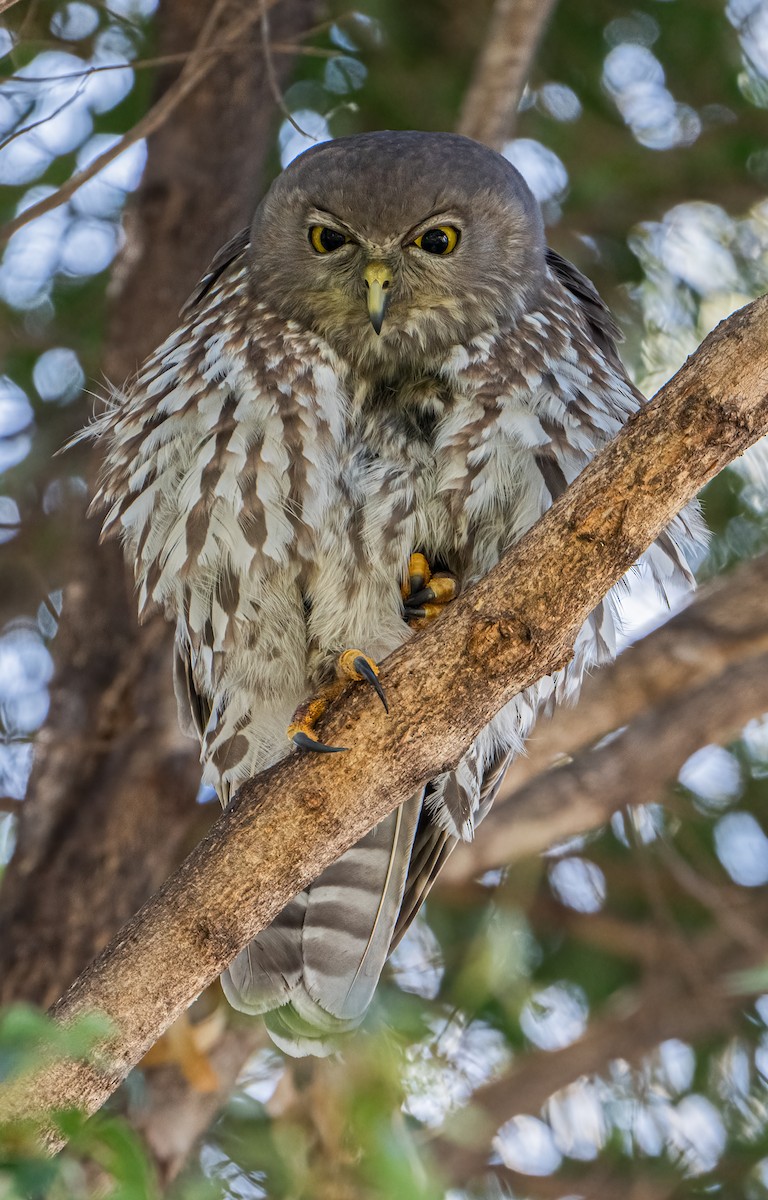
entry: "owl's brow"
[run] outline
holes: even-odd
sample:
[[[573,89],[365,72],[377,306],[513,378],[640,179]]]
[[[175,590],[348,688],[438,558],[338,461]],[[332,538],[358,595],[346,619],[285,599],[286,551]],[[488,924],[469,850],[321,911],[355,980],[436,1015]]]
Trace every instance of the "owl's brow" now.
[[[437,209],[422,218],[404,235],[403,244],[405,245],[411,242],[423,229],[435,224],[442,224],[449,223],[456,226],[460,226],[460,220],[454,210]]]
[[[307,215],[307,220],[310,225],[321,223],[336,227],[348,234],[356,240],[359,236],[353,227],[334,214],[317,206],[312,206]]]
[[[460,219],[454,209],[446,209],[438,208],[421,218],[402,236],[401,245],[407,245],[413,241],[420,231],[434,224],[444,223],[448,222],[455,225],[460,225]],[[336,227],[347,234],[355,241],[360,240],[360,234],[355,228],[333,213],[317,205],[313,205],[307,215],[307,221],[309,225],[321,223]]]

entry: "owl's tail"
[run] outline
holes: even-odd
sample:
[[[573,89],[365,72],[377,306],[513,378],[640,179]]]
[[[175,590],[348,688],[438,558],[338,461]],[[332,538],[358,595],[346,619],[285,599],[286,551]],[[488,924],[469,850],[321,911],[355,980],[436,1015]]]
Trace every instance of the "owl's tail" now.
[[[390,950],[401,906],[423,800],[421,792],[403,804],[335,862],[284,909],[277,919],[241,952],[221,978],[225,994],[233,1007],[250,1014],[264,1013],[270,1037],[281,1049],[293,1056],[330,1054],[337,1048],[336,1035],[352,1030],[362,1021]]]

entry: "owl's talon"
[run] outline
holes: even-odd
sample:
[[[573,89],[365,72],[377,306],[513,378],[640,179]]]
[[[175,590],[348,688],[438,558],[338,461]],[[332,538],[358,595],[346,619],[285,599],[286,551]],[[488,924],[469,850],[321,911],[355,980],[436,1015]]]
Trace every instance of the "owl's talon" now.
[[[354,668],[357,674],[362,680],[367,682],[373,687],[381,702],[386,713],[389,713],[389,708],[384,689],[378,677],[378,671],[375,665],[365,655],[359,655],[352,660]]]
[[[346,752],[348,747],[330,746],[320,741],[309,734],[304,730],[298,730],[291,734],[289,726],[289,733],[291,740],[296,747],[302,750],[323,753]]]
[[[339,752],[348,748],[330,746],[322,742],[315,734],[315,727],[327,710],[329,704],[341,691],[341,683],[337,681],[328,686],[318,695],[307,700],[298,707],[287,730],[287,735],[296,747],[302,750],[322,753]]]
[[[415,627],[432,620],[441,614],[445,606],[457,597],[459,591],[458,579],[448,571],[441,571],[433,574],[424,556],[420,554],[412,554],[409,559],[408,578],[402,587],[404,619]]]
[[[405,607],[409,611],[413,608],[432,603],[445,604],[456,598],[458,591],[458,581],[454,576],[446,573],[432,575],[429,585],[410,595],[405,602]]]
[[[341,679],[367,682],[374,688],[386,712],[389,712],[386,696],[378,677],[379,673],[376,663],[370,658],[357,649],[350,649],[343,652],[339,657],[337,663],[337,673]]]
[[[402,586],[401,591],[403,600],[407,601],[409,597],[422,590],[429,582],[432,574],[426,557],[420,553],[412,553],[409,558],[407,573],[407,579]]]
[[[318,694],[304,702],[297,708],[287,731],[288,737],[300,750],[331,753],[347,750],[347,747],[330,746],[320,741],[315,734],[315,727],[325,714],[330,704],[340,696],[348,681],[366,682],[373,686],[387,713],[389,711],[385,693],[378,677],[378,668],[374,661],[357,649],[350,649],[341,653],[336,662],[337,678],[323,687]]]

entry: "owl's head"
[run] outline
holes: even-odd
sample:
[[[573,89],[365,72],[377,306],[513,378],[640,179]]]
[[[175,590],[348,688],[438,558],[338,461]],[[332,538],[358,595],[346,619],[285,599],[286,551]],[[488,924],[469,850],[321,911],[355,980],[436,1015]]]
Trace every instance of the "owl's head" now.
[[[543,279],[545,243],[539,207],[521,176],[503,156],[467,138],[447,133],[379,132],[343,138],[315,147],[297,158],[274,183],[257,210],[251,232],[251,268],[254,293],[282,315],[323,336],[339,353],[360,365],[393,369],[404,360],[425,366],[443,356],[450,347],[511,322],[532,307]]]

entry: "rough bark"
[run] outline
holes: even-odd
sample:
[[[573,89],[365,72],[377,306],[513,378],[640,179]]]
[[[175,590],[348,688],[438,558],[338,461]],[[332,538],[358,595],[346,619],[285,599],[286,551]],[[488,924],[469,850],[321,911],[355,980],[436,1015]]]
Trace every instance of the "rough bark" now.
[[[605,821],[619,806],[657,801],[690,754],[709,741],[723,743],[736,736],[749,719],[768,710],[768,612],[765,600],[768,584],[768,556],[746,564],[709,587],[688,609],[624,653],[614,665],[585,682],[578,707],[559,711],[551,721],[539,723],[529,745],[530,755],[515,762],[477,841],[459,847],[441,874],[441,886],[458,885],[489,870],[538,853],[560,838],[566,838]],[[608,734],[627,726],[621,735],[596,750],[591,748]],[[559,757],[564,765],[551,766]]]
[[[94,1111],[144,1052],[257,931],[269,923],[291,897],[405,797],[459,757],[475,734],[505,702],[538,678],[566,664],[578,629],[602,596],[702,485],[768,429],[768,297],[745,307],[718,328],[656,398],[638,413],[502,563],[415,641],[392,655],[384,664],[381,678],[390,699],[390,717],[362,690],[350,689],[321,730],[329,742],[351,747],[345,755],[290,757],[265,774],[246,783],[206,838],[59,1002],[54,1012],[62,1023],[93,1009],[105,1011],[115,1028],[92,1064],[55,1063],[5,1091],[2,1111],[39,1113],[71,1105]]]
[[[464,101],[457,131],[499,150],[514,134],[518,108],[538,46],[557,0],[495,0],[483,49],[478,59],[472,81]]]
[[[0,999],[50,1003],[172,870],[200,833],[202,813],[193,803],[199,776],[196,747],[179,736],[170,679],[170,631],[160,619],[137,630],[134,597],[116,546],[99,547],[96,522],[82,522],[55,648],[57,665],[48,724],[40,736],[28,795],[21,812],[16,853],[5,875],[0,901]],[[249,33],[241,36],[237,50],[204,59],[211,69],[150,143],[148,167],[138,200],[129,216],[128,248],[112,287],[110,330],[105,364],[107,375],[119,383],[172,327],[179,307],[218,246],[247,221],[262,182],[275,114],[274,101],[263,74],[259,27],[250,5],[218,4],[226,28],[249,17]],[[168,53],[190,50],[212,10],[209,0],[166,0],[161,9],[161,51]],[[312,23],[314,0],[282,0],[271,13],[273,37],[292,42]],[[280,56],[280,71],[290,70],[290,57]],[[168,77],[160,83],[167,95]]]

